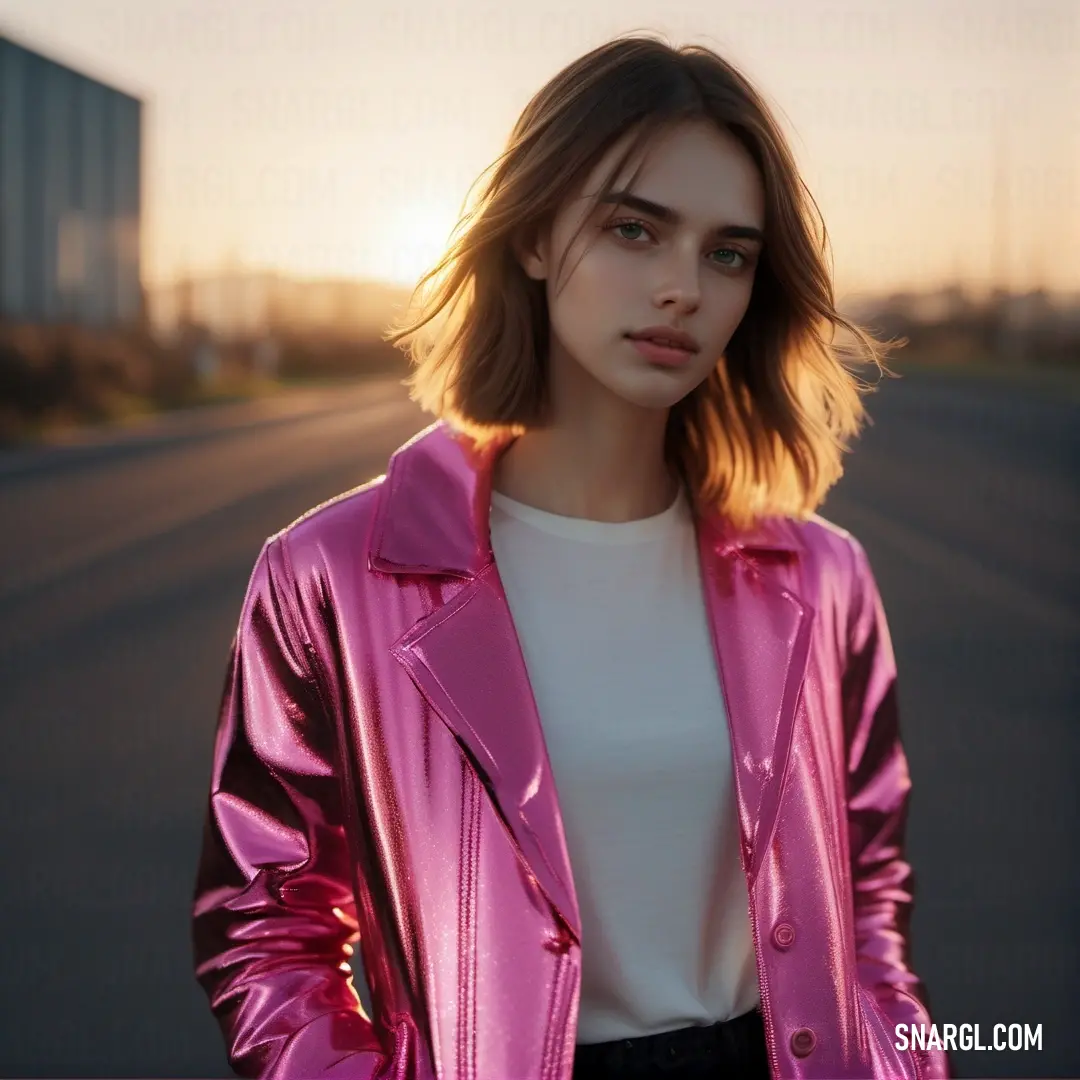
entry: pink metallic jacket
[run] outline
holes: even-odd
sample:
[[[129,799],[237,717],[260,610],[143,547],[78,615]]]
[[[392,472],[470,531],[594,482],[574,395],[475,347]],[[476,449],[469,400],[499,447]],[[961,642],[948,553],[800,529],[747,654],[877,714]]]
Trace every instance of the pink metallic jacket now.
[[[232,1065],[243,1076],[374,1080],[570,1080],[575,1045],[582,941],[574,881],[541,724],[488,536],[493,451],[475,456],[440,421],[395,452],[385,476],[322,505],[266,541],[254,568],[232,648],[214,754],[209,810],[194,903],[196,972],[224,1032]],[[910,774],[898,736],[894,659],[880,600],[864,551],[851,536],[822,520],[773,519],[750,533],[732,533],[719,519],[698,518],[699,546],[717,661],[728,709],[745,872],[772,1077],[916,1079],[950,1075],[943,1053],[894,1049],[894,1024],[930,1024],[922,986],[905,962],[913,877],[902,846]],[[348,961],[358,940],[371,993],[372,1017],[361,1009]]]

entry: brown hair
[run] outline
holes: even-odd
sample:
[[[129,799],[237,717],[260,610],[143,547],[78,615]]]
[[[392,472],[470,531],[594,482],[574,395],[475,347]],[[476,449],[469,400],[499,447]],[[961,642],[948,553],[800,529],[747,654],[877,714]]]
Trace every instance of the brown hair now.
[[[702,45],[675,48],[651,35],[632,34],[611,40],[567,66],[535,95],[519,117],[504,152],[482,176],[491,173],[475,205],[462,215],[445,256],[419,281],[409,310],[384,338],[407,351],[415,369],[406,381],[412,399],[466,437],[476,450],[544,423],[548,403],[546,370],[549,324],[545,284],[527,277],[514,252],[514,242],[545,227],[608,150],[626,134],[634,135],[595,199],[608,194],[625,164],[657,134],[683,121],[708,119],[737,138],[753,157],[762,177],[765,196],[765,243],[747,310],[717,366],[703,383],[670,409],[665,456],[683,479],[697,509],[718,511],[738,527],[749,527],[762,516],[808,517],[842,474],[841,457],[865,420],[860,394],[873,387],[855,378],[847,362],[871,361],[884,373],[885,346],[837,312],[828,262],[828,237],[818,209],[799,174],[787,142],[763,98],[736,68]]]

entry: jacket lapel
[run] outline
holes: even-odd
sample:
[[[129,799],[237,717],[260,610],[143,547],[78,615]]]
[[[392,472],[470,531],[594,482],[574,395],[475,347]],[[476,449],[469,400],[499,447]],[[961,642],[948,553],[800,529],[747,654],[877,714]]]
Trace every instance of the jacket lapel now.
[[[524,867],[580,945],[580,917],[555,785],[540,720],[520,645],[490,545],[490,500],[493,465],[506,440],[477,453],[441,421],[417,434],[392,457],[374,520],[368,549],[370,569],[383,573],[422,574],[464,579],[439,608],[413,626],[393,647],[392,653],[459,743],[518,848]],[[787,585],[786,561],[797,556],[799,543],[783,521],[768,522],[752,533],[729,533],[713,518],[699,522],[699,546],[708,613],[728,716],[741,827],[743,864],[752,885],[770,842],[777,817],[800,689],[807,664],[813,611]]]
[[[491,796],[496,809],[516,843],[529,874],[580,943],[580,919],[556,791],[541,724],[516,631],[495,565],[491,564],[428,619],[420,621],[392,650],[434,709],[452,731]]]
[[[791,577],[786,564],[798,555],[798,543],[785,521],[767,522],[752,534],[727,534],[715,519],[701,523],[699,541],[706,603],[728,717],[741,828],[743,865],[752,888],[771,840],[777,817],[793,736],[798,700],[808,661],[813,611],[786,583]]]
[[[456,739],[487,790],[496,811],[515,842],[526,871],[580,945],[580,918],[553,776],[540,721],[517,633],[490,545],[490,500],[493,462],[504,443],[476,455],[441,422],[424,430],[393,456],[383,488],[385,496],[375,514],[369,550],[369,567],[382,572],[441,575],[466,579],[439,608],[413,626],[393,647],[391,652]]]

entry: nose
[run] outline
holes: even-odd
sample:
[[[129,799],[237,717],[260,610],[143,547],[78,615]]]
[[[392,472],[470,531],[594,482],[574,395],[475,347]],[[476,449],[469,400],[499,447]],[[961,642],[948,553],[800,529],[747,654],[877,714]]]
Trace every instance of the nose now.
[[[661,282],[655,292],[654,302],[658,308],[677,312],[681,314],[690,314],[697,310],[701,301],[700,268],[696,253],[689,258],[682,254],[673,253],[670,258],[664,261]]]

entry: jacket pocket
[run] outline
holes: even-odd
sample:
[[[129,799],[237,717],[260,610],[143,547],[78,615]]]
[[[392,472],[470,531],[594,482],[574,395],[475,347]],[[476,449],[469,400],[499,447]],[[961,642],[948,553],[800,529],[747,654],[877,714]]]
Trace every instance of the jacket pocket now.
[[[897,1049],[894,1028],[873,993],[860,984],[858,988],[861,999],[869,1037],[875,1078],[905,1080],[922,1080],[921,1072],[909,1041],[907,1050]]]

